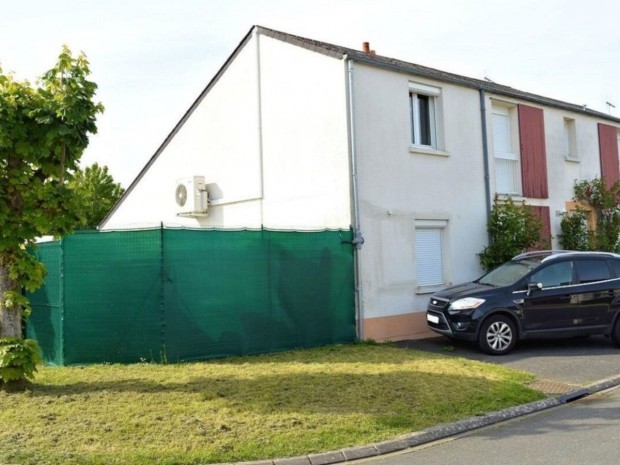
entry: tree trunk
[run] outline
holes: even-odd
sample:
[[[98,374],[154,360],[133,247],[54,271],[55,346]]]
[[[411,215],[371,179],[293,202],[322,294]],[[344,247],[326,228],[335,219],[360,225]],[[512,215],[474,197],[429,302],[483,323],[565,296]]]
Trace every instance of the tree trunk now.
[[[7,308],[4,295],[8,291],[19,291],[18,284],[16,281],[10,279],[8,275],[8,268],[0,261],[0,337],[13,337],[22,338],[21,316],[21,309],[19,305],[15,305]]]

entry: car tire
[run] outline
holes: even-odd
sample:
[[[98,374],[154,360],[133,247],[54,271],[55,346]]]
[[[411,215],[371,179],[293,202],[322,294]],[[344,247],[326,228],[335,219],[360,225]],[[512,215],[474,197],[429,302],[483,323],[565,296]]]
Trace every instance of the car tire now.
[[[620,347],[620,315],[616,320],[611,335],[611,337],[614,343],[619,347]]]
[[[513,349],[517,341],[517,334],[514,322],[508,317],[501,315],[493,315],[484,321],[480,329],[478,337],[478,345],[481,351],[490,355],[505,355]]]

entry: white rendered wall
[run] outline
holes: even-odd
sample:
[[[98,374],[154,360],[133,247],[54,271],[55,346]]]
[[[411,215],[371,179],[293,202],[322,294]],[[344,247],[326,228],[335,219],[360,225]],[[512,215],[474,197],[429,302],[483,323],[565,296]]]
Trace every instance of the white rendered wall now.
[[[346,79],[343,61],[317,53],[264,36],[260,36],[260,56],[263,164],[264,186],[263,221],[266,228],[308,230],[349,228],[351,224],[350,187],[350,175],[348,148]]]
[[[445,285],[474,279],[482,273],[476,255],[486,243],[486,213],[479,96],[477,91],[378,69],[355,63],[354,68],[356,146],[358,157],[361,227],[365,242],[360,252],[364,318],[369,319],[401,315],[425,311],[430,293],[418,288],[414,252],[416,220],[441,220],[447,222],[444,237],[444,255]],[[409,81],[441,87],[441,107],[444,144],[440,153],[428,154],[411,150],[411,120],[409,112]],[[376,337],[396,339],[408,334],[384,334]],[[425,331],[425,322],[421,319],[418,330]]]
[[[104,229],[150,226],[163,224],[193,227],[260,228],[312,230],[350,228],[349,169],[345,76],[342,61],[264,36],[255,34],[232,61],[215,85],[104,226]],[[208,217],[190,218],[178,216],[174,194],[178,179],[195,175],[204,176],[211,203]]]
[[[261,228],[260,199],[262,190],[260,174],[260,152],[259,148],[257,56],[254,37],[239,53],[189,118],[104,226],[108,229],[158,224],[162,221],[166,224],[194,227],[242,227]],[[175,190],[178,179],[195,175],[204,176],[211,199],[215,203],[231,203],[224,206],[212,206],[207,218],[186,218],[177,216],[178,208],[175,201]]]

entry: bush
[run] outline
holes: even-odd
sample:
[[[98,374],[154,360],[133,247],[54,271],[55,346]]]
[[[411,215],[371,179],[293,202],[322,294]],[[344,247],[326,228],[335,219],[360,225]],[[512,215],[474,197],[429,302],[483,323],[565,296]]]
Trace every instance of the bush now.
[[[563,249],[567,250],[584,251],[591,250],[591,244],[592,238],[587,229],[587,214],[584,210],[578,210],[569,214],[565,213],[562,218],[561,223],[561,232],[559,239]]]
[[[562,221],[562,246],[567,249],[578,250],[596,250],[612,252],[620,252],[620,181],[608,187],[603,177],[590,180],[576,181],[574,186],[575,200],[589,204],[596,214],[596,229],[592,231],[587,229],[587,222],[579,218],[579,211],[565,216]],[[585,216],[584,211],[580,214]]]
[[[510,197],[501,201],[496,197],[488,226],[491,242],[479,255],[481,265],[486,271],[490,271],[515,256],[537,245],[541,241],[542,221],[537,217],[528,204],[516,205]]]
[[[42,362],[38,345],[36,341],[31,339],[23,339],[12,337],[0,338],[0,385],[17,382],[34,379],[34,374],[37,370],[36,365]]]

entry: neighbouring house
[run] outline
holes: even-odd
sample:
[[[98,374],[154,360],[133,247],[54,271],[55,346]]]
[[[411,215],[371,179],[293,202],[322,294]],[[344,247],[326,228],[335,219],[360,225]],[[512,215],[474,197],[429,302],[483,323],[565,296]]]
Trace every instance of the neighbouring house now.
[[[213,228],[262,228],[284,230],[353,229],[354,233],[358,336],[382,341],[428,336],[424,311],[431,292],[453,283],[474,279],[482,273],[477,255],[487,243],[486,223],[495,195],[527,201],[543,219],[546,235],[559,235],[561,213],[572,207],[574,180],[604,176],[609,182],[619,179],[618,143],[620,119],[586,108],[507,87],[377,55],[365,43],[363,52],[254,26],[162,144],[100,227],[104,230],[136,228],[158,224]]]

